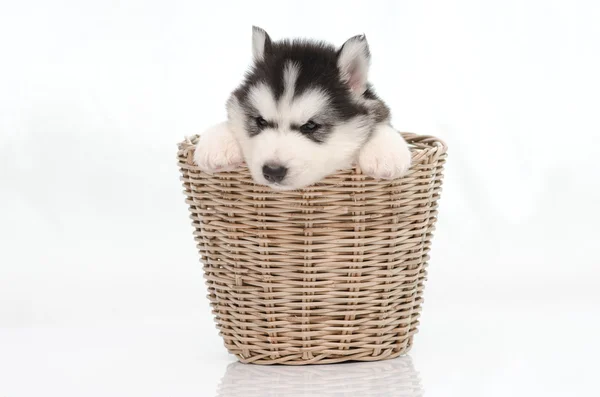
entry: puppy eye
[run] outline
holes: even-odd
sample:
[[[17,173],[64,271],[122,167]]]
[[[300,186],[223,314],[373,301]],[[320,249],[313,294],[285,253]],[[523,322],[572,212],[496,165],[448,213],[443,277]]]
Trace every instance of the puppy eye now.
[[[303,133],[310,133],[314,132],[320,128],[320,125],[316,123],[311,120],[308,121],[308,122],[300,126],[300,131]]]
[[[268,122],[263,118],[261,117],[256,117],[255,119],[256,125],[260,128],[264,128],[268,126]]]

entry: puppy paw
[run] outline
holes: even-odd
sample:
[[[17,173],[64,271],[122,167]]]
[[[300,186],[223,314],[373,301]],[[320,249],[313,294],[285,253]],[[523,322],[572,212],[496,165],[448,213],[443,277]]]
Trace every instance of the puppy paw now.
[[[237,141],[228,127],[226,121],[212,127],[202,133],[194,151],[194,161],[201,170],[207,173],[212,174],[220,172],[229,171],[239,168],[244,162],[243,154]]]
[[[371,138],[360,151],[358,157],[358,163],[363,173],[377,179],[394,179],[402,177],[409,169],[411,165],[411,153],[408,145],[401,134],[388,125],[379,125],[375,130]]]

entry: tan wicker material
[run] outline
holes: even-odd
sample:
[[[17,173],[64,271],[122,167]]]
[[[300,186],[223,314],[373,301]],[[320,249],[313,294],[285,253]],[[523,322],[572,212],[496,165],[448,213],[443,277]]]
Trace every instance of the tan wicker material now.
[[[261,366],[232,363],[227,368],[225,376],[221,379],[217,392],[217,397],[284,397],[301,396],[330,397],[350,396],[355,397],[422,397],[424,393],[420,376],[414,368],[410,356],[405,356],[398,359],[371,363],[351,363],[340,365],[305,366],[301,368],[286,366]]]
[[[227,349],[245,363],[270,364],[326,364],[353,360],[370,361],[392,358],[408,352],[417,331],[432,234],[437,217],[437,211],[447,147],[435,137],[404,134],[412,149],[413,166],[405,177],[393,181],[377,180],[362,175],[359,169],[341,171],[312,187],[290,192],[277,192],[254,183],[247,168],[211,176],[200,171],[193,164],[193,149],[199,138],[188,139],[179,146],[178,156],[182,179],[195,230],[194,234],[203,264],[210,300],[217,325]]]

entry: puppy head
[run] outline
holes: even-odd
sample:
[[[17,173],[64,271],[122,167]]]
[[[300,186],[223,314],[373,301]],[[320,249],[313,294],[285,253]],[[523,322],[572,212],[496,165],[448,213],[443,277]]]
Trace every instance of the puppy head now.
[[[364,144],[377,121],[367,103],[374,98],[367,85],[367,74],[370,57],[366,37],[356,36],[350,39],[339,49],[325,43],[295,40],[289,41],[273,42],[264,30],[254,27],[252,39],[253,65],[240,86],[232,94],[227,104],[229,124],[241,146],[247,164],[256,182],[281,190],[297,189],[314,183],[337,170],[350,166],[359,148]]]

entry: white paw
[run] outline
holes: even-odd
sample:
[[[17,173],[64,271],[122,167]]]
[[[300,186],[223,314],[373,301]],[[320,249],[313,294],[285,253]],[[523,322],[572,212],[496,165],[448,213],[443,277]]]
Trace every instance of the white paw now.
[[[230,171],[239,168],[244,162],[242,152],[237,141],[228,127],[226,121],[210,128],[200,135],[200,138],[194,152],[194,161],[201,170],[207,173],[212,174],[225,171]]]
[[[408,145],[399,132],[398,132],[388,125],[381,125],[376,128],[371,138],[360,151],[358,157],[358,163],[363,173],[377,179],[395,179],[405,175],[411,165],[411,153]]]

